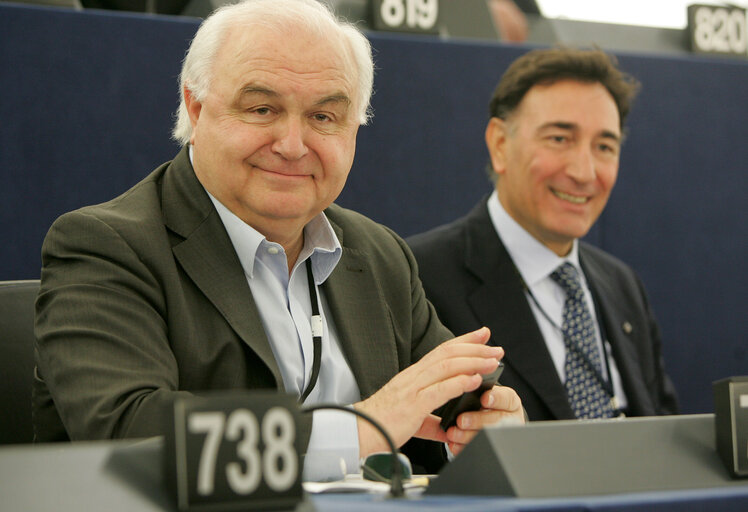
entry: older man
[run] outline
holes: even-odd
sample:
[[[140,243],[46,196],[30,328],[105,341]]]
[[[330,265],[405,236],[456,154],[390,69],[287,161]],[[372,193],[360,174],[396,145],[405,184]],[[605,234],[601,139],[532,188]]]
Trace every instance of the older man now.
[[[633,270],[614,257],[577,239],[584,237],[604,209],[616,180],[625,119],[639,83],[618,69],[614,60],[601,51],[556,48],[531,51],[515,61],[502,76],[490,104],[490,119],[484,132],[496,189],[463,218],[408,240],[418,261],[424,288],[443,323],[456,332],[487,325],[507,352],[502,383],[516,388],[531,420],[613,417],[623,413],[639,416],[675,413],[678,409],[674,388],[664,369],[659,331],[642,285]]]
[[[112,201],[66,214],[55,222],[44,241],[41,291],[37,302],[38,376],[33,400],[38,441],[163,435],[169,405],[176,396],[201,390],[278,388],[304,397],[307,403],[332,402],[351,405],[383,423],[399,446],[415,436],[448,444],[455,454],[482,426],[508,416],[523,418],[519,398],[509,389],[496,387],[482,395],[484,410],[463,415],[457,425],[445,433],[431,412],[453,397],[479,386],[482,374],[493,371],[504,352],[485,345],[490,333],[484,328],[453,339],[425,299],[408,246],[391,231],[333,203],[343,187],[352,164],[358,126],[366,121],[374,69],[368,42],[353,26],[338,21],[316,0],[250,0],[218,10],[201,25],[185,58],[181,78],[182,99],[174,135],[185,146],[176,158]],[[310,438],[305,470],[308,479],[330,476],[339,470],[338,456],[353,470],[359,458],[387,448],[377,432],[353,416],[318,410],[304,435]]]

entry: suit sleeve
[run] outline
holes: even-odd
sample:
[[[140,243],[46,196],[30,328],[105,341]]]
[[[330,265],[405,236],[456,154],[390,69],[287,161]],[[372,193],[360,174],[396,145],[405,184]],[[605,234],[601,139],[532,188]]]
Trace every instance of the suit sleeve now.
[[[165,318],[165,299],[158,282],[124,239],[111,227],[95,217],[81,212],[73,212],[58,219],[49,231],[42,248],[42,284],[36,306],[37,312],[35,326],[38,375],[46,382],[58,413],[70,438],[76,440],[150,436],[163,433],[166,407],[179,393],[177,364],[169,344]]]

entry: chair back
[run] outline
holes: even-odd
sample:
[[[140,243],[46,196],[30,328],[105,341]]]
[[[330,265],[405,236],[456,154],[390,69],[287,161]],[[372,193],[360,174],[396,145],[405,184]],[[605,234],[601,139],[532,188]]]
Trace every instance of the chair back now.
[[[18,281],[0,281],[0,444],[31,443],[33,438],[31,395],[34,366],[34,321],[35,301],[40,285],[40,280],[20,280]]]

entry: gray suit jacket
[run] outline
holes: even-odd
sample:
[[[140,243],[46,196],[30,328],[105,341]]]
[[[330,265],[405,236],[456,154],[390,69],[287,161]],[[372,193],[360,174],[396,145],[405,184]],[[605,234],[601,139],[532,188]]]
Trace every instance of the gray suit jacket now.
[[[179,393],[226,389],[283,389],[282,379],[237,255],[215,208],[194,174],[185,148],[172,162],[164,164],[130,190],[111,201],[65,214],[53,224],[44,242],[41,287],[36,306],[37,368],[34,392],[34,422],[38,441],[95,439],[151,436],[165,433],[168,406]],[[325,211],[343,247],[341,261],[323,286],[346,358],[356,378],[363,397],[371,395],[396,374],[452,335],[438,320],[421,287],[410,250],[393,232],[354,212],[332,205]]]
[[[485,325],[492,330],[492,343],[506,348],[505,369],[500,381],[518,392],[530,420],[574,419],[566,394],[524,293],[522,280],[492,223],[484,199],[466,216],[446,225],[407,239],[418,262],[420,275],[428,298],[434,305],[441,320],[454,332],[464,332]],[[581,263],[595,300],[599,318],[619,369],[629,404],[627,414],[639,416],[677,413],[678,408],[674,387],[665,372],[662,358],[660,334],[642,284],[631,268],[610,255],[585,243],[580,243],[579,254]]]

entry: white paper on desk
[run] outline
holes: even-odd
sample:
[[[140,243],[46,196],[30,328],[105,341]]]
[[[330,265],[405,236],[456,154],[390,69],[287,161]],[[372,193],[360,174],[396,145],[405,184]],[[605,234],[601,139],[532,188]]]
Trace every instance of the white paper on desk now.
[[[385,494],[389,492],[390,486],[388,483],[372,481],[361,478],[346,478],[348,479],[328,482],[304,482],[303,487],[305,491],[312,494],[325,493],[364,493]]]
[[[339,480],[328,482],[303,482],[303,487],[305,491],[311,494],[328,493],[360,493],[387,494],[390,490],[390,484],[388,483],[369,480],[365,479],[359,474],[348,474],[344,480]],[[425,489],[428,477],[424,477],[415,479],[404,483],[404,489],[409,494],[417,494]]]

